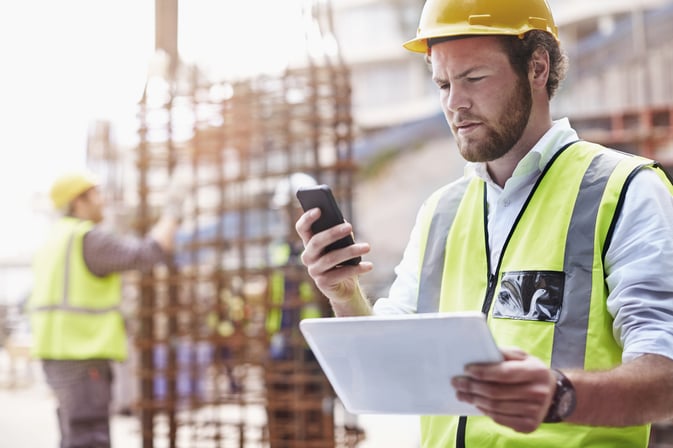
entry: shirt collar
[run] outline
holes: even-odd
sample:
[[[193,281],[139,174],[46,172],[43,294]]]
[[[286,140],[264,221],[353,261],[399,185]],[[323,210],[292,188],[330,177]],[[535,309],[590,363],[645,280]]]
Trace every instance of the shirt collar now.
[[[523,176],[527,176],[537,171],[538,173],[542,171],[557,152],[566,145],[579,139],[576,132],[570,125],[568,118],[563,118],[553,122],[552,126],[533,147],[525,157],[519,162],[512,175],[512,178]],[[466,172],[472,172],[478,177],[488,183],[493,183],[487,170],[485,162],[469,162],[466,167]]]

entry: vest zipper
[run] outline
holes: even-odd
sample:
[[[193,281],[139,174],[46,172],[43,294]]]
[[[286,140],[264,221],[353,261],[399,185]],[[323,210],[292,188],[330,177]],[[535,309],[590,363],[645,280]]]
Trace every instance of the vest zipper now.
[[[495,291],[497,284],[497,275],[490,273],[488,275],[488,285],[485,296],[484,301],[482,305],[482,313],[487,317],[492,303]]]

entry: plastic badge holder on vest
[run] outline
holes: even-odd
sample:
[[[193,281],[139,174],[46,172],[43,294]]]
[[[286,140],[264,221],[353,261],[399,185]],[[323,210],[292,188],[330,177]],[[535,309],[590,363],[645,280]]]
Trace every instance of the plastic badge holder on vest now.
[[[503,359],[487,326],[484,316],[479,312],[434,313],[410,315],[304,319],[300,324],[300,328],[336,393],[350,412],[368,414],[470,415],[481,415],[480,411],[472,405],[458,401],[450,382],[452,377],[463,374],[465,364],[481,362],[497,362]]]

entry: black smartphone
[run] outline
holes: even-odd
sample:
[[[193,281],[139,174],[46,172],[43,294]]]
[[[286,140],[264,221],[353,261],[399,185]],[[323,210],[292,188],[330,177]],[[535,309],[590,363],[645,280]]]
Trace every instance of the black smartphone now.
[[[314,208],[320,208],[321,212],[320,218],[312,224],[312,230],[314,234],[322,231],[344,222],[344,218],[332,192],[328,185],[323,184],[317,186],[301,188],[295,193],[304,211]],[[354,244],[353,235],[349,235],[327,246],[325,252],[327,252]],[[358,256],[341,263],[345,265],[358,265],[361,261],[361,257]]]

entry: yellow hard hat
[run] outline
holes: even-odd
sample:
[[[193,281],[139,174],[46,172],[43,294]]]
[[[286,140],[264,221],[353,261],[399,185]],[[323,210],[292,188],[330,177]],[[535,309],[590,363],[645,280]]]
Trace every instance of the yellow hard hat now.
[[[64,207],[74,199],[91,188],[98,186],[100,183],[96,175],[86,170],[75,171],[62,175],[55,180],[50,190],[50,197],[55,208],[60,209]]]
[[[511,35],[522,36],[527,32],[535,29],[549,32],[558,40],[558,30],[556,26],[547,0],[427,0],[422,11],[416,38],[410,40],[402,45],[407,49],[414,52],[427,53],[428,48],[427,39],[434,38],[474,35]]]

